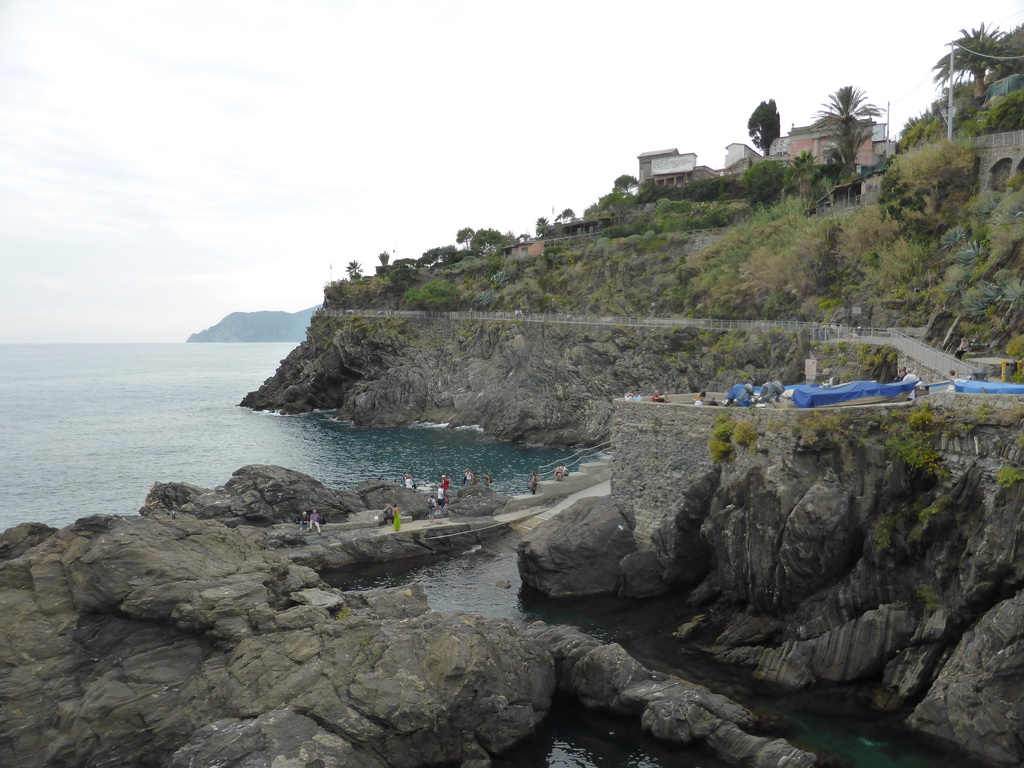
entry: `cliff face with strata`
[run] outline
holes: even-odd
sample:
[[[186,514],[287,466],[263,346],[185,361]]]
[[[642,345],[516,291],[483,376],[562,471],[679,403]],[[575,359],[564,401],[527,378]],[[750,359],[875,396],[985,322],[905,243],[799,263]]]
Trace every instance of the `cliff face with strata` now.
[[[339,418],[365,426],[395,426],[421,421],[481,426],[489,433],[506,440],[524,440],[552,445],[595,444],[608,438],[612,399],[626,391],[685,391],[726,389],[744,374],[757,383],[770,379],[795,380],[801,376],[808,347],[807,338],[783,333],[739,336],[686,328],[663,329],[583,326],[506,321],[473,322],[355,317],[341,319],[315,318],[307,338],[260,389],[244,397],[241,406],[297,414],[317,409],[335,410]]]
[[[1024,408],[1016,399],[991,396],[965,404],[951,396],[933,395],[932,405],[817,411],[700,408],[621,403],[615,404],[612,494],[632,527],[636,546],[620,559],[616,591],[635,596],[674,592],[700,616],[683,633],[721,659],[751,667],[757,677],[791,690],[822,684],[868,685],[879,709],[910,709],[909,726],[999,764],[1022,764],[1024,752],[1019,735],[1024,716],[1024,593],[1024,562],[1019,554],[1024,539],[1021,424]]]

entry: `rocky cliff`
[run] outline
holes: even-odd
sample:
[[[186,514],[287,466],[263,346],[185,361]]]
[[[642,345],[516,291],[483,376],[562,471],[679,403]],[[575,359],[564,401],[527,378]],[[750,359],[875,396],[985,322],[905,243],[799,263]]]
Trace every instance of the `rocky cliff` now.
[[[909,726],[993,763],[1019,766],[1024,760],[1020,734],[1024,715],[1024,591],[1024,563],[1018,555],[1024,538],[1024,442],[1021,432],[1024,408],[1017,398],[978,397],[966,405],[949,395],[946,406],[880,407],[806,413],[793,410],[718,409],[622,403],[615,406],[612,499],[595,526],[568,519],[563,524],[591,539],[572,550],[555,531],[539,529],[520,549],[523,580],[554,594],[571,594],[572,579],[563,571],[587,573],[594,548],[606,548],[616,525],[625,522],[634,540],[617,543],[617,564],[603,562],[605,590],[636,596],[673,592],[693,607],[694,620],[679,632],[721,659],[751,667],[756,677],[790,690],[817,685],[866,686],[878,708],[909,711]]]
[[[32,767],[53,766],[139,767],[246,766],[405,768],[441,765],[480,768],[531,732],[549,709],[556,688],[590,705],[640,719],[644,728],[660,738],[682,743],[701,742],[732,764],[810,768],[816,759],[781,740],[749,733],[758,724],[748,710],[697,686],[645,669],[616,645],[606,645],[577,631],[539,624],[526,628],[459,612],[444,615],[430,610],[420,587],[348,593],[328,588],[312,570],[291,564],[269,549],[265,532],[246,526],[234,528],[184,515],[179,518],[94,516],[60,530],[21,525],[0,535],[0,637],[0,765]]]
[[[742,375],[758,383],[771,378],[800,379],[809,339],[781,332],[743,335],[695,329],[581,326],[513,321],[404,320],[392,317],[314,318],[307,340],[289,355],[272,378],[242,400],[243,407],[297,413],[333,408],[339,417],[364,426],[394,426],[420,421],[480,426],[498,438],[556,445],[593,444],[608,439],[612,399],[626,391],[689,391],[727,389]]]

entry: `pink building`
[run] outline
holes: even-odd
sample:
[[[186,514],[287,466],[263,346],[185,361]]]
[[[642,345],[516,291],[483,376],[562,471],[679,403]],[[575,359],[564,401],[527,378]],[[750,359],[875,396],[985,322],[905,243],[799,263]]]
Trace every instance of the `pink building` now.
[[[834,144],[832,137],[825,131],[811,126],[793,126],[789,135],[778,138],[771,145],[769,155],[770,159],[777,159],[789,162],[804,151],[809,151],[819,164],[825,163]],[[871,136],[864,141],[858,153],[856,164],[865,168],[876,166],[895,151],[895,143],[886,140],[886,125],[868,121],[864,124],[872,126]]]

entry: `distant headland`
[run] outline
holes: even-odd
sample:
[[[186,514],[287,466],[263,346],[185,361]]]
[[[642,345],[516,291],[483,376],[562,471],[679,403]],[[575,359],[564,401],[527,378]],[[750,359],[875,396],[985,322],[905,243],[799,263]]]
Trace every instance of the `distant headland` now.
[[[228,315],[215,325],[198,333],[191,334],[185,343],[200,342],[303,342],[312,313],[318,308],[314,306],[294,313],[279,311],[236,312]]]

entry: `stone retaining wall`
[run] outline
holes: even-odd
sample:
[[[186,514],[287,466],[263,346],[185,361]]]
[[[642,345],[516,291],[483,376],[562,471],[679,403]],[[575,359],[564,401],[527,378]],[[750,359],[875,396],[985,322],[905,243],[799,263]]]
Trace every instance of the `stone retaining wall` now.
[[[781,457],[808,449],[798,436],[812,431],[816,421],[820,423],[842,418],[841,428],[850,435],[873,435],[872,461],[885,461],[884,434],[878,429],[888,410],[908,407],[901,404],[841,409],[719,408],[615,401],[611,431],[613,446],[611,492],[631,510],[636,522],[634,534],[640,549],[649,549],[660,531],[678,515],[702,506],[701,494],[716,487],[721,466],[710,459],[709,443],[717,417],[726,413],[735,423],[750,422],[757,433],[755,451],[733,443],[734,457],[728,467],[735,472],[768,456]],[[966,395],[947,392],[932,394],[917,403],[935,408],[938,416],[959,424],[960,429],[944,429],[936,445],[942,456],[943,467],[955,478],[975,465],[992,481],[1000,468],[1008,464],[1024,468],[1024,447],[1017,444],[1024,407],[1024,397],[1013,395]]]

